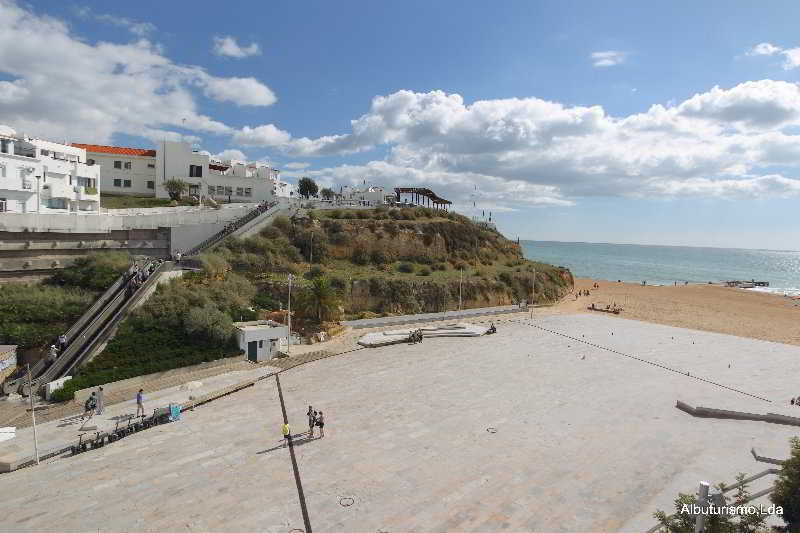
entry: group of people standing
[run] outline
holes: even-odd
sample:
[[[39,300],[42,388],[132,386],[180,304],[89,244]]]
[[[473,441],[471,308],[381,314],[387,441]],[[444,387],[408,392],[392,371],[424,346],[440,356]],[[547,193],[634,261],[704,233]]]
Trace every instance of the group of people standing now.
[[[314,439],[314,429],[315,427],[319,428],[319,438],[324,438],[324,429],[325,421],[323,412],[314,410],[312,406],[309,405],[307,414],[309,430],[307,434],[309,439]],[[282,426],[282,430],[284,441],[284,445],[288,445],[290,437],[292,437],[290,425],[286,421]]]

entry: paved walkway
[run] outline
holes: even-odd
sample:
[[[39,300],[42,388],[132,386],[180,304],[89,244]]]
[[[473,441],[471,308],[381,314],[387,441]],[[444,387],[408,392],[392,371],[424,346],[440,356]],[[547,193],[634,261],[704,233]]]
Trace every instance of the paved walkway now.
[[[85,421],[81,418],[82,410],[78,413],[71,413],[54,420],[43,422],[37,418],[37,433],[40,456],[64,448],[76,442],[81,434],[94,437],[96,431],[105,432],[115,429],[117,425],[124,426],[136,412],[135,396],[128,396],[126,400],[107,405],[103,413]],[[277,368],[251,365],[245,369],[232,370],[229,366],[226,373],[204,379],[199,387],[191,389],[183,387],[183,383],[157,390],[149,389],[145,394],[145,415],[152,415],[154,409],[173,403],[185,405],[193,398],[199,398],[225,388],[276,372]],[[14,464],[34,457],[33,427],[18,428],[16,437],[8,441],[0,442],[0,473],[6,464]]]
[[[253,369],[253,364],[243,360],[239,360],[226,365],[212,366],[206,368],[186,367],[183,372],[164,377],[156,375],[139,385],[104,395],[106,406],[131,400],[140,387],[148,391],[157,391],[181,385],[190,381],[206,379],[210,377],[234,371],[244,371]],[[27,400],[19,402],[12,402],[4,399],[0,404],[0,426],[30,427],[32,423]],[[36,407],[37,423],[61,419],[70,415],[83,413],[83,405],[75,401],[69,401],[61,403],[44,404],[45,408]]]
[[[429,339],[422,344],[366,349],[301,365],[280,375],[288,417],[296,439],[296,459],[314,532],[340,532],[621,532],[640,533],[653,525],[652,511],[669,508],[678,491],[693,491],[699,480],[732,482],[737,472],[755,473],[769,466],[754,462],[749,450],[754,445],[763,456],[785,457],[796,428],[753,422],[694,418],[674,408],[676,399],[695,405],[759,412],[787,412],[796,384],[786,377],[800,373],[800,348],[604,316],[574,315],[537,318],[537,324],[567,335],[705,377],[774,401],[770,404],[528,325],[522,318],[499,321],[497,335],[460,339]],[[112,445],[71,458],[0,476],[0,515],[12,517],[6,523],[13,532],[44,531],[56,523],[66,531],[256,531],[283,533],[304,527],[289,452],[282,444],[280,429],[283,418],[274,379],[269,379],[184,414],[181,421],[138,433]],[[305,439],[305,412],[309,403],[326,413],[325,438]],[[763,478],[752,488],[759,491],[774,480]],[[49,505],[30,509],[29,502],[44,499]]]

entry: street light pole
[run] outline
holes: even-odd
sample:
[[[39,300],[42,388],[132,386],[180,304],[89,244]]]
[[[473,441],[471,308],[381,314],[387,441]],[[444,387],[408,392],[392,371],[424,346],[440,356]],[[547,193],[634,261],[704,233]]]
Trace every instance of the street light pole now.
[[[32,388],[32,379],[30,369],[30,365],[28,362],[27,367],[29,383],[29,389],[28,389],[30,404],[32,419],[34,439],[35,454],[36,464],[38,465],[40,462],[39,457],[38,446],[38,442],[35,417],[34,399],[33,398],[34,392]]]
[[[290,353],[291,339],[291,291],[293,276],[292,274],[288,274],[288,303],[287,307],[288,317],[288,324],[287,347],[287,355],[291,354]]]
[[[459,292],[459,301],[458,310],[461,311],[462,307],[462,294],[463,274],[463,266],[460,270]]]

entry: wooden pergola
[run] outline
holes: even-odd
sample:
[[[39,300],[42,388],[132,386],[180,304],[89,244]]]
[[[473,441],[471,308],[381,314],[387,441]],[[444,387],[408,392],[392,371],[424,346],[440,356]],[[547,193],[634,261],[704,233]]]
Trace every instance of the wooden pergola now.
[[[427,188],[411,187],[396,187],[394,189],[397,203],[401,203],[401,195],[410,195],[411,199],[410,204],[417,205],[439,209],[448,210],[452,202],[439,196],[431,190]]]

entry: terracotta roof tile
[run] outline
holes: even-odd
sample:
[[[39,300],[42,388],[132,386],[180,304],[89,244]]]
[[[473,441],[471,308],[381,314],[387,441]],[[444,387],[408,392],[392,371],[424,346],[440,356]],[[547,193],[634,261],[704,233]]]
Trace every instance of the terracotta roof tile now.
[[[147,156],[156,157],[156,151],[151,149],[146,149],[98,145],[88,144],[73,143],[72,146],[84,149],[88,152],[125,155],[140,156]]]

